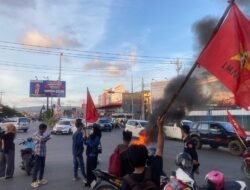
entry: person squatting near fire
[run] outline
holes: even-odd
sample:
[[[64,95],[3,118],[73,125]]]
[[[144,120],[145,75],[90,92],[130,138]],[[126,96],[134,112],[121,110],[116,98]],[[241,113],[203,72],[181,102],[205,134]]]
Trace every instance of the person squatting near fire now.
[[[35,163],[33,172],[32,177],[32,181],[31,186],[34,188],[36,188],[40,186],[40,185],[44,185],[48,183],[48,181],[47,180],[43,178],[45,166],[46,152],[46,144],[49,139],[50,141],[51,135],[51,134],[47,132],[46,133],[47,127],[47,125],[42,123],[42,124],[39,125],[39,131],[35,133],[33,138],[35,141]],[[38,175],[39,173],[39,177]]]
[[[199,168],[200,164],[198,160],[198,155],[197,153],[195,144],[192,139],[190,135],[190,127],[187,125],[181,125],[180,129],[181,127],[182,138],[184,142],[184,150],[183,152],[187,153],[191,156],[193,164],[193,168],[190,174],[193,179],[194,177],[194,173],[199,174]]]
[[[158,130],[157,141],[156,151],[154,155],[151,155],[150,164],[151,165],[147,165],[147,162],[149,158],[149,152],[147,148],[144,144],[141,144],[140,140],[137,142],[132,143],[132,145],[130,145],[128,149],[129,161],[134,170],[132,174],[130,174],[126,175],[123,179],[124,179],[121,189],[122,190],[144,189],[145,190],[149,189],[152,190],[156,190],[160,189],[160,176],[162,175],[163,167],[163,159],[162,159],[164,144],[164,140],[163,127],[164,119],[162,118],[163,119],[158,118],[157,123]]]

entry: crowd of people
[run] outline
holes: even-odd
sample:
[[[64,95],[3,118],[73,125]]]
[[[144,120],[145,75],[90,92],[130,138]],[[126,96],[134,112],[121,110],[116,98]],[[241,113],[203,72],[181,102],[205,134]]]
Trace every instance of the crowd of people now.
[[[164,120],[159,117],[156,124],[158,133],[156,141],[152,142],[149,137],[149,133],[145,130],[141,134],[143,137],[143,141],[137,141],[133,140],[131,131],[122,131],[122,142],[115,147],[114,146],[114,151],[110,156],[110,160],[108,168],[109,173],[123,180],[122,181],[121,190],[138,190],[136,189],[151,190],[162,189],[160,181],[161,176],[165,175],[163,169],[163,160],[164,138],[163,128]],[[91,187],[95,181],[96,177],[93,172],[97,167],[98,161],[98,154],[102,153],[101,142],[102,135],[99,124],[94,124],[91,132],[88,132],[84,126],[81,119],[77,119],[75,123],[77,130],[72,136],[73,181],[77,181],[82,180],[85,184],[86,187]],[[46,144],[51,138],[50,132],[46,130],[48,125],[41,123],[38,130],[33,136],[33,139],[35,143],[34,155],[35,159],[32,175],[32,180],[31,187],[36,188],[49,182],[44,177],[44,172],[46,156]],[[5,133],[0,133],[0,178],[4,178],[7,180],[13,178],[15,163],[15,146],[14,142],[16,135],[16,129],[14,125],[11,124],[6,127]],[[192,179],[194,179],[194,174],[199,174],[199,168],[200,164],[196,150],[195,145],[190,137],[190,131],[189,126],[185,125],[181,126],[182,135],[184,143],[183,152],[178,155],[176,159],[176,165],[185,170]],[[84,151],[86,155],[86,165],[84,161]],[[77,174],[80,171],[82,178]]]

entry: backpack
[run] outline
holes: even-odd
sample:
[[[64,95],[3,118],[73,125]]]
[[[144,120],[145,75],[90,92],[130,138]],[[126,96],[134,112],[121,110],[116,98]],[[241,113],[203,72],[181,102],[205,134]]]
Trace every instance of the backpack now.
[[[130,186],[131,190],[159,190],[159,186],[158,188],[157,185],[152,180],[152,175],[151,168],[149,167],[147,168],[146,168],[143,181],[138,183],[139,182],[137,182],[133,179],[132,178],[130,175],[125,176],[124,179],[128,184]]]
[[[115,176],[120,177],[122,173],[121,168],[121,154],[129,149],[127,148],[122,149],[124,150],[120,150],[119,147],[117,147],[110,157],[109,162],[108,172],[111,174]]]

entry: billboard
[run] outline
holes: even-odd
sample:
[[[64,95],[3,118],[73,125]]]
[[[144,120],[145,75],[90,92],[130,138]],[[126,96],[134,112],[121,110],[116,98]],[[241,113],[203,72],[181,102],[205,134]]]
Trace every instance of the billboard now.
[[[64,81],[60,81],[42,80],[31,80],[30,83],[30,97],[65,97],[66,95],[66,82]]]

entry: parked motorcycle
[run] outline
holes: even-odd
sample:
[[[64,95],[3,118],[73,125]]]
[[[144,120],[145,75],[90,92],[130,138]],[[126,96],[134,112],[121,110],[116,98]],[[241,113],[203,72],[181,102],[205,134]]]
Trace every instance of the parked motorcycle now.
[[[21,150],[21,156],[22,160],[20,166],[21,169],[26,171],[27,175],[31,175],[32,170],[34,166],[34,158],[35,160],[34,154],[35,144],[32,138],[27,138],[26,140],[22,139],[18,139],[21,140],[22,140],[22,142],[18,144],[23,146],[23,148]]]
[[[243,154],[243,160],[242,164],[241,169],[246,178],[250,179],[250,149],[247,149]]]

